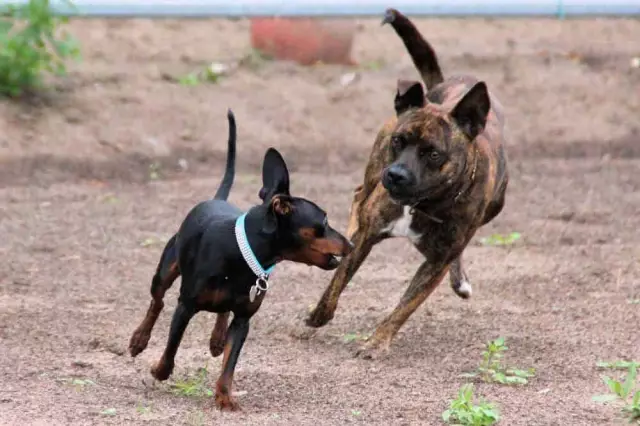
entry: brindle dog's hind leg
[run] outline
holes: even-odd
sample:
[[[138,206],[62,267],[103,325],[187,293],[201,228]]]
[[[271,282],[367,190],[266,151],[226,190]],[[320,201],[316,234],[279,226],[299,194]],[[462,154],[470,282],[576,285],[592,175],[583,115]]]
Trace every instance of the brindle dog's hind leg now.
[[[168,242],[163,252],[155,274],[152,281],[151,290],[152,299],[144,319],[134,332],[129,343],[129,350],[132,357],[136,356],[146,348],[153,328],[164,305],[163,299],[166,292],[180,275],[175,249],[175,244],[176,236],[174,235]]]
[[[460,254],[451,264],[449,272],[450,278],[450,283],[452,288],[457,295],[463,299],[467,299],[471,297],[472,293],[472,287],[464,270],[462,262],[462,254]]]

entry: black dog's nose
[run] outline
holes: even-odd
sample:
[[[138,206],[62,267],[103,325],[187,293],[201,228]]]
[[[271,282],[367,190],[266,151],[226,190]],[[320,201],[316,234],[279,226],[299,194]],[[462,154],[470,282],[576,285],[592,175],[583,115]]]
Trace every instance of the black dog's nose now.
[[[394,187],[402,187],[412,185],[414,182],[414,177],[412,173],[407,169],[398,165],[392,165],[386,170],[384,178],[387,184]]]

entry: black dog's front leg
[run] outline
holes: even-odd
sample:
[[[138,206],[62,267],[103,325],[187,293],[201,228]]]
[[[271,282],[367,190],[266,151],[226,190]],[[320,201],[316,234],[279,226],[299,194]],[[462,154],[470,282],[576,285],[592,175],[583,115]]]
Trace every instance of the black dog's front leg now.
[[[239,355],[249,331],[249,318],[235,316],[228,329],[226,343],[224,349],[224,355],[222,365],[222,372],[217,382],[216,387],[215,403],[218,408],[222,410],[236,411],[240,409],[239,405],[231,399],[231,390],[234,372]]]
[[[195,310],[187,306],[183,303],[179,302],[174,313],[171,324],[167,345],[161,358],[155,366],[151,370],[151,374],[158,380],[162,381],[167,379],[171,374],[174,367],[174,359],[188,323],[195,313]]]

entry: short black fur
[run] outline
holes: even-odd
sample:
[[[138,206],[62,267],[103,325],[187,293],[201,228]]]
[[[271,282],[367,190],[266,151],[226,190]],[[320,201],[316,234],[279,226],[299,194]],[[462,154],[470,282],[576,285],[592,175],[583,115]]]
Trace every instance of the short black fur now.
[[[266,293],[262,292],[254,300],[250,300],[249,293],[257,278],[244,259],[235,237],[235,223],[243,211],[226,201],[234,179],[236,143],[236,127],[233,112],[228,112],[229,129],[228,152],[225,174],[214,198],[200,203],[193,207],[181,224],[178,231],[168,242],[163,252],[151,286],[152,302],[143,321],[133,334],[129,346],[131,355],[135,357],[146,348],[152,329],[163,306],[163,296],[178,276],[182,276],[178,305],[173,317],[166,348],[160,360],[151,370],[157,380],[166,380],[173,371],[175,355],[189,321],[199,310],[219,313],[210,344],[211,352],[215,357],[224,351],[223,370],[216,387],[216,405],[221,409],[235,410],[239,407],[231,398],[231,383],[238,356],[249,329],[249,320],[259,308]],[[249,208],[245,220],[245,230],[249,244],[262,267],[266,269],[284,259],[316,266],[326,270],[335,269],[339,263],[337,258],[349,253],[353,245],[343,236],[328,225],[325,212],[312,202],[302,198],[291,196],[289,188],[289,174],[284,160],[277,150],[270,148],[265,155],[263,165],[263,186],[260,192],[262,203]],[[230,312],[235,316],[228,328],[226,322]]]

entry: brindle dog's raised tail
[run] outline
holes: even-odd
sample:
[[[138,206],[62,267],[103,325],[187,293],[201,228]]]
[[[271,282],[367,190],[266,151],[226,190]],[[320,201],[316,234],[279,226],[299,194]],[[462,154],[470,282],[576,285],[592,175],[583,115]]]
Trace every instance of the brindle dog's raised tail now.
[[[445,80],[438,62],[436,53],[430,44],[424,38],[412,22],[405,16],[395,9],[390,8],[386,10],[382,24],[390,24],[403,42],[414,64],[420,73],[428,91]]]

